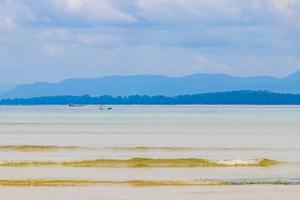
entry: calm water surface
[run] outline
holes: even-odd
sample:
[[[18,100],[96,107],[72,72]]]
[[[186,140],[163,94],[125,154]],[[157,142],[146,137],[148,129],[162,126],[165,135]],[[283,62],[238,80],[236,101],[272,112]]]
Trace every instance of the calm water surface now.
[[[29,198],[35,200],[70,199],[74,200],[119,199],[160,199],[164,200],[189,199],[296,199],[300,199],[300,106],[114,106],[112,111],[100,111],[94,106],[75,108],[63,106],[15,106],[13,107],[0,107],[0,199],[19,200]]]

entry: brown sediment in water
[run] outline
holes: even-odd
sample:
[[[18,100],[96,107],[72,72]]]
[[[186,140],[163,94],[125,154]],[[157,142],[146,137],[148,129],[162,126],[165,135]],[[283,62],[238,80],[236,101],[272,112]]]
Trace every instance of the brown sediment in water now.
[[[63,186],[84,186],[93,185],[97,183],[95,181],[83,180],[55,180],[37,179],[32,179],[20,180],[16,180],[2,179],[4,180],[0,180],[0,186],[17,186],[15,187],[28,186],[36,187],[41,186],[39,187],[46,186],[50,186],[54,187]]]
[[[70,161],[16,161],[12,161],[4,162],[0,163],[0,167],[33,167],[54,166],[77,167],[109,167],[122,168],[120,167],[129,168],[151,168],[160,167],[181,168],[179,167],[185,168],[208,167],[270,167],[275,165],[279,163],[278,161],[267,159],[256,159],[243,161],[239,160],[224,161],[206,160],[208,159],[188,158],[166,159],[140,158],[134,158],[125,160],[118,159],[102,159],[92,160]]]
[[[284,181],[280,180],[272,181],[189,181],[191,182],[185,181],[167,181],[161,180],[163,181],[147,180],[127,180],[123,181],[113,180],[102,180],[104,181],[98,180],[62,180],[40,179],[26,179],[22,180],[0,179],[0,186],[19,187],[61,187],[82,186],[86,186],[109,185],[124,185],[134,187],[148,187],[171,186],[225,186],[248,185],[299,185],[300,183],[299,181]]]

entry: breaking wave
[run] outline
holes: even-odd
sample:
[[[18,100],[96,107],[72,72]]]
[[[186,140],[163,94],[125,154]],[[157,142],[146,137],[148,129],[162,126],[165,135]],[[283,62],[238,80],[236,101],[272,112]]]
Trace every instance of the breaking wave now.
[[[54,166],[77,167],[112,167],[137,168],[145,168],[166,167],[175,168],[179,167],[186,168],[209,167],[270,167],[279,164],[279,161],[263,158],[259,159],[239,160],[241,159],[233,160],[213,160],[194,158],[188,158],[166,159],[142,158],[133,158],[124,160],[120,159],[101,159],[91,160],[69,161],[13,161],[1,162],[0,167],[34,167],[41,166],[39,167],[48,166]]]

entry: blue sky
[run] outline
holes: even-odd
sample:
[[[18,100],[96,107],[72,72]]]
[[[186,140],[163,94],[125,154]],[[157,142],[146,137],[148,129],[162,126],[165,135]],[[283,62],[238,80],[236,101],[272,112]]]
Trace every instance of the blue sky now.
[[[224,73],[242,76],[265,75],[284,76],[300,69],[300,0],[41,0],[0,0],[0,83],[22,83],[38,81],[49,81],[53,82],[73,77],[96,77],[108,75],[147,74],[161,74],[173,76],[178,76],[196,73]]]

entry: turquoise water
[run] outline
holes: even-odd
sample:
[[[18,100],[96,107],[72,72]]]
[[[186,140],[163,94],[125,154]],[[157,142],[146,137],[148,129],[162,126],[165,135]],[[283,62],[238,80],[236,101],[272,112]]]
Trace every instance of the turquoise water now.
[[[30,199],[59,199],[55,194],[63,195],[65,199],[99,199],[100,194],[106,199],[140,199],[142,194],[149,194],[143,199],[198,199],[203,196],[207,199],[283,199],[299,199],[300,192],[300,106],[114,106],[112,111],[100,111],[96,106],[78,107],[56,106],[15,106],[13,107],[0,107],[0,197],[16,200],[22,199],[32,191],[35,195]],[[110,184],[68,185],[62,184],[39,187],[37,180],[71,180],[106,181]],[[129,183],[136,180],[143,181],[142,186],[138,187]],[[264,159],[274,162],[266,167],[259,162]],[[151,160],[134,162],[129,161],[134,158],[146,158]],[[86,162],[89,166],[74,166],[73,162]],[[20,181],[31,180],[31,185],[20,186]],[[197,160],[197,166],[186,161],[191,158]],[[160,159],[155,165],[150,163],[156,159]],[[283,183],[289,185],[274,185],[274,183]],[[180,166],[177,159],[183,159]],[[210,185],[217,182],[219,186]],[[127,195],[121,197],[120,192]],[[176,186],[178,182],[183,185]]]

